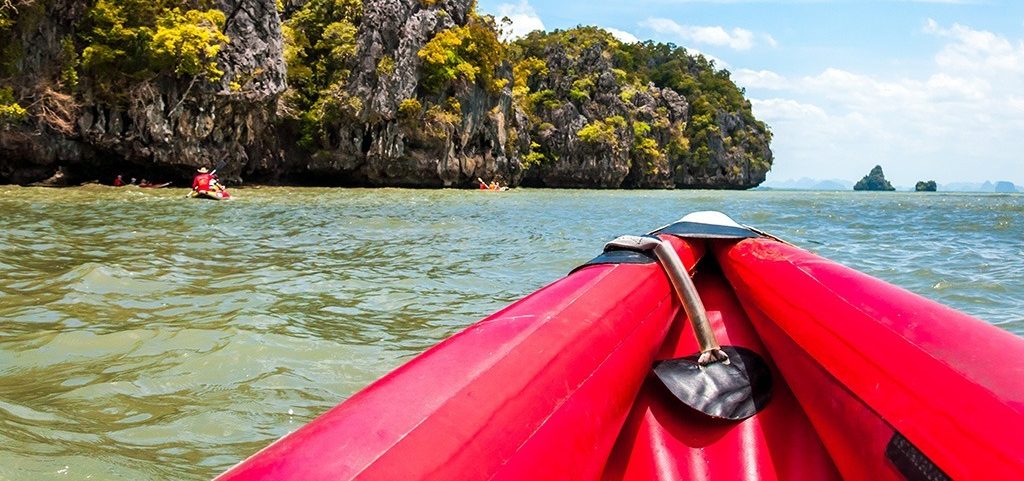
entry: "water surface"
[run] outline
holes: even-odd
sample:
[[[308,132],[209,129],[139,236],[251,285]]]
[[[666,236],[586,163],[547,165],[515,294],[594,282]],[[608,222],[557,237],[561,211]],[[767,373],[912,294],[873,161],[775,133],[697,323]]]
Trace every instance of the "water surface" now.
[[[0,480],[101,479],[207,479],[312,418],[411,357],[476,320],[558,278],[599,252],[604,242],[621,234],[646,232],[694,210],[721,210],[808,249],[1024,335],[1024,195],[774,192],[517,190],[503,193],[445,190],[267,188],[238,190],[233,202],[184,200],[184,190],[91,187],[59,190],[0,186]]]

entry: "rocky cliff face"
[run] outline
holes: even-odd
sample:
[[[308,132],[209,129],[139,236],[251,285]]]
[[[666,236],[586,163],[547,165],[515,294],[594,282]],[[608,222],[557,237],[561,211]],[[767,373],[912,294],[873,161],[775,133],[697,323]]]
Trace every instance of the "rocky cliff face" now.
[[[217,7],[225,13],[224,31],[232,41],[219,53],[218,64],[225,73],[219,82],[162,75],[126,84],[124,92],[102,92],[91,78],[85,76],[74,88],[61,81],[61,71],[67,68],[69,60],[65,43],[74,42],[87,4],[81,0],[52,0],[27,7],[46,12],[36,22],[20,17],[11,34],[23,54],[15,56],[9,69],[16,74],[2,83],[16,86],[16,96],[28,109],[30,117],[23,121],[6,123],[0,130],[0,181],[23,183],[45,178],[62,167],[67,181],[86,181],[120,172],[130,176],[186,179],[197,166],[221,164],[221,176],[230,179],[251,174],[257,176],[278,170],[281,160],[273,127],[277,98],[285,89],[280,25],[273,0],[223,0]]]
[[[84,0],[14,0],[23,7],[6,28],[0,15],[0,39],[9,45],[0,54],[0,88],[11,87],[14,99],[28,110],[27,118],[5,119],[0,110],[0,182],[28,183],[50,178],[53,183],[110,180],[115,174],[185,182],[199,165],[217,166],[226,181],[288,182],[312,184],[429,187],[471,186],[480,178],[512,185],[595,188],[749,188],[761,183],[772,161],[767,128],[750,115],[749,104],[714,100],[736,94],[731,81],[676,51],[673,62],[686,64],[670,76],[639,71],[669,60],[661,57],[631,61],[663,46],[651,44],[627,51],[602,30],[587,27],[502,48],[504,59],[483,68],[494,72],[483,82],[479,59],[470,59],[442,86],[429,84],[423,49],[440,35],[495,28],[475,14],[470,0],[338,0],[286,0],[280,13],[272,0],[221,0],[214,6],[225,15],[223,31],[229,39],[215,59],[223,75],[214,81],[169,71],[122,79],[115,90],[78,66],[85,36],[81,32],[95,3]],[[293,83],[287,46],[304,49],[298,57],[313,80],[301,86]],[[297,29],[319,21],[319,31],[285,38],[281,20]],[[706,102],[700,82],[717,84],[712,103]],[[314,52],[338,63],[332,66],[312,65]],[[68,81],[68,71],[81,73],[76,83]],[[465,68],[476,69],[475,81]]]
[[[336,183],[384,186],[443,187],[472,185],[478,177],[516,183],[520,169],[514,130],[521,127],[526,118],[514,107],[509,89],[491,93],[476,83],[456,82],[445,93],[426,92],[421,85],[423,62],[418,53],[438,32],[467,24],[471,3],[463,0],[440,1],[428,6],[418,0],[371,0],[364,2],[351,76],[345,87],[348,98],[361,99],[351,115],[335,126],[330,145],[322,145],[306,159],[302,155],[292,160],[286,171],[336,179]],[[445,106],[451,117],[428,109],[429,105]],[[402,102],[415,102],[416,107],[400,113]],[[379,68],[387,62],[393,68]],[[509,77],[510,71],[497,73]]]
[[[530,95],[524,99],[534,113],[533,136],[535,158],[539,159],[526,174],[527,184],[555,187],[644,188],[749,188],[762,183],[773,158],[767,142],[770,136],[763,124],[751,120],[748,104],[740,109],[711,105],[695,91],[692,96],[699,100],[702,112],[695,112],[686,96],[667,86],[661,86],[648,79],[666,75],[639,73],[624,60],[647,47],[637,46],[632,52],[604,31],[585,27],[551,34],[535,34],[519,42],[524,60],[536,59],[545,66],[529,78]],[[694,64],[686,74],[695,77],[709,69]],[[693,128],[699,121],[709,125]]]
[[[877,164],[869,173],[854,185],[853,190],[858,191],[894,191],[895,189],[888,180],[884,176],[883,168]]]

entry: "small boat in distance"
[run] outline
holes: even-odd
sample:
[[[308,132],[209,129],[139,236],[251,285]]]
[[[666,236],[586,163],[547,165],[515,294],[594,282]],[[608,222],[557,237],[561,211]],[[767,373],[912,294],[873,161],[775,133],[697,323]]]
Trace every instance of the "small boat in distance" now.
[[[137,185],[141,188],[163,188],[168,186],[172,184],[172,182],[158,183],[148,183],[143,180]]]
[[[218,480],[735,480],[873,480],[1024,479],[1024,338],[739,224],[720,213],[702,211],[644,236],[625,236],[607,244],[603,253],[563,278],[472,325],[400,367],[296,431],[280,439],[221,475]]]

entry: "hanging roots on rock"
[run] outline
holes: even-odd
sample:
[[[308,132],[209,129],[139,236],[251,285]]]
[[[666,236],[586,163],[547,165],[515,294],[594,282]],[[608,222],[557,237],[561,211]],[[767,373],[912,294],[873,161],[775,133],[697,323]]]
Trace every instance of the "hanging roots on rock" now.
[[[69,135],[73,134],[75,130],[75,121],[79,107],[72,96],[55,90],[48,86],[40,91],[39,98],[31,106],[37,118],[52,129],[62,134]]]

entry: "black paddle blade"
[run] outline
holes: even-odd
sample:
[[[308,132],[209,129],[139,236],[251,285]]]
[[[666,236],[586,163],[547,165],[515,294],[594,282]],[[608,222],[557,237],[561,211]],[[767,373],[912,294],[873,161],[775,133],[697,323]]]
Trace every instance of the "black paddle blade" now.
[[[731,420],[742,420],[754,415],[768,403],[772,390],[771,372],[764,359],[749,349],[732,346],[722,346],[722,350],[729,355],[729,364],[718,362],[703,367],[698,365],[698,354],[681,358],[662,361],[655,364],[653,370],[655,374],[673,395],[689,407],[715,418]]]

